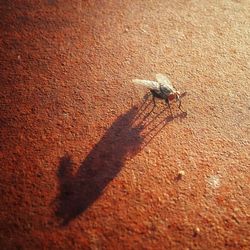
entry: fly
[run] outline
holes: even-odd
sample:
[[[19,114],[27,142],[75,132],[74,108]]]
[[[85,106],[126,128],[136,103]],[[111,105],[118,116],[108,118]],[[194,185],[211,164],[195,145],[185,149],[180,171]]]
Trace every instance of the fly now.
[[[169,108],[172,114],[170,103],[170,102],[174,100],[179,103],[178,107],[183,113],[182,107],[181,98],[186,95],[186,91],[182,94],[178,91],[176,89],[172,84],[171,82],[165,75],[161,74],[156,74],[156,81],[146,80],[136,79],[132,79],[133,83],[142,85],[148,88],[152,94],[154,105],[155,107],[155,98],[161,99],[165,101]]]

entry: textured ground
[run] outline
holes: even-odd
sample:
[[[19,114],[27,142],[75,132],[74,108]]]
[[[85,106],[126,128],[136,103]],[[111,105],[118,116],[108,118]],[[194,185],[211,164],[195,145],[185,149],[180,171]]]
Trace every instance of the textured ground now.
[[[0,127],[0,157],[1,161],[0,190],[0,244],[2,249],[184,249],[250,249],[250,243],[250,132],[249,101],[250,1],[236,1],[183,1],[130,0],[126,1],[71,1],[67,0],[29,1],[0,1]],[[188,91],[188,95],[183,99],[183,107],[188,113],[182,113],[173,105],[174,119],[170,115],[169,110],[159,101],[153,112],[151,99],[144,97],[146,90],[131,83],[133,78],[152,79],[159,72],[167,74],[180,91]],[[180,170],[185,171],[183,178],[177,178]]]

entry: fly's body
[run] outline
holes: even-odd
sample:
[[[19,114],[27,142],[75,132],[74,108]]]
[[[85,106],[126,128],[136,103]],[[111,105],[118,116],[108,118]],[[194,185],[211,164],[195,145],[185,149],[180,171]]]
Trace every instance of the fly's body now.
[[[162,86],[161,85],[159,89],[150,89],[151,92],[153,96],[157,97],[155,98],[163,99],[167,99],[168,97],[172,92],[172,90],[166,87]]]
[[[172,84],[168,78],[164,75],[160,74],[156,74],[156,81],[145,80],[135,79],[132,81],[136,84],[139,84],[144,86],[148,88],[152,94],[153,98],[154,106],[155,104],[155,98],[164,99],[170,110],[172,114],[171,106],[170,108],[170,103],[173,99],[179,102],[179,109],[182,110],[181,107],[181,97],[185,95],[187,93],[183,93],[181,96],[180,93]]]

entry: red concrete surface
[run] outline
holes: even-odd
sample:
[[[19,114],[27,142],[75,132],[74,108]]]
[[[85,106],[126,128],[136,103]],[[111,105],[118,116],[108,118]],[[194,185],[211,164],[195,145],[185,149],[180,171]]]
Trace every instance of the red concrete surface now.
[[[64,0],[26,1],[0,1],[0,111],[1,139],[0,150],[1,166],[0,243],[1,249],[250,249],[250,182],[249,92],[249,59],[250,1],[195,1],[132,0],[124,1],[68,1]],[[183,99],[183,107],[188,114],[183,113],[173,104],[174,117],[170,117],[170,111],[160,100],[152,112],[152,99],[144,97],[148,90],[132,84],[133,78],[154,79],[156,73],[166,73],[181,92],[189,92]]]

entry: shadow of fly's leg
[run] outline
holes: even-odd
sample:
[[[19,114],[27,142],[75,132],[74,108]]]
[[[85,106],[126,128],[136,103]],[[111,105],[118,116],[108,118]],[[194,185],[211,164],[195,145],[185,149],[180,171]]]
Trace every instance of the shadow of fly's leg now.
[[[150,110],[142,119],[141,125],[143,122],[144,121],[150,116],[150,115],[153,111],[156,105],[155,100],[155,96],[153,92],[151,90],[151,92],[153,99],[153,106],[151,110]]]
[[[150,105],[151,101],[148,102],[148,99],[151,94],[149,93],[147,93],[143,98],[144,100],[138,109],[137,113],[131,122],[132,123],[139,119],[143,113],[148,107]]]

